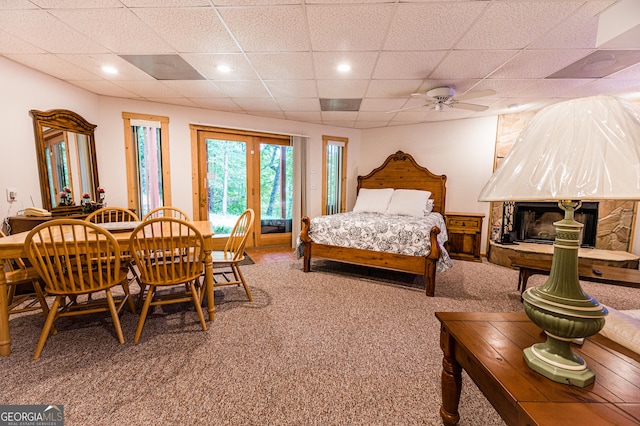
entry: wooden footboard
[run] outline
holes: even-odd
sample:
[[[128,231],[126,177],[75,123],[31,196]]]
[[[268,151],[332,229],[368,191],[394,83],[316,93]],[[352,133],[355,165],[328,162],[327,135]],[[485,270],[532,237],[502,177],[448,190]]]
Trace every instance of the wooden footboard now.
[[[311,257],[319,258],[352,264],[375,267],[420,275],[424,277],[426,294],[433,297],[435,290],[435,281],[436,263],[441,253],[437,239],[440,229],[435,226],[430,231],[431,252],[426,256],[412,256],[328,245],[313,243],[309,235],[310,219],[306,216],[302,218],[302,226],[300,237],[303,244],[303,272],[309,272],[311,268]]]

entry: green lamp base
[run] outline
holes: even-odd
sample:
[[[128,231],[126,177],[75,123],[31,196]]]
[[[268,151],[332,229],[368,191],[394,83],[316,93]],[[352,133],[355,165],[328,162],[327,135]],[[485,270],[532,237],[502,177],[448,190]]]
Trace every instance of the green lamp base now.
[[[547,343],[540,343],[527,348],[523,351],[525,360],[527,364],[531,369],[556,382],[581,387],[587,387],[595,381],[595,374],[587,367],[585,362],[579,357],[573,354],[575,359],[573,361],[555,354],[548,352]]]
[[[555,222],[556,234],[552,264],[548,280],[540,287],[527,289],[523,294],[523,307],[528,317],[546,333],[548,339],[543,343],[538,343],[524,350],[524,358],[531,369],[556,382],[582,387],[586,387],[594,382],[595,374],[587,367],[585,361],[571,351],[571,342],[577,338],[588,337],[597,333],[604,327],[607,310],[598,301],[584,293],[579,283],[578,266],[579,233],[583,225],[574,220],[574,210],[580,206],[579,201],[563,201],[558,204],[565,212],[564,220]]]

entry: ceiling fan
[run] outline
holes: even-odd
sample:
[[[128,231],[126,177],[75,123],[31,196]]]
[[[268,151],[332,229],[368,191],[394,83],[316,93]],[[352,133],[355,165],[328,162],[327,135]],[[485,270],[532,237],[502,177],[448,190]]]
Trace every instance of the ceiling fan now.
[[[437,111],[442,111],[447,108],[460,109],[475,111],[484,111],[490,107],[487,106],[464,102],[463,101],[474,99],[481,97],[490,96],[496,93],[493,89],[489,89],[470,92],[455,97],[455,89],[447,86],[432,88],[424,93],[413,93],[410,97],[423,98],[427,101],[424,105],[414,106],[391,111],[388,111],[388,113],[398,112],[427,106]]]

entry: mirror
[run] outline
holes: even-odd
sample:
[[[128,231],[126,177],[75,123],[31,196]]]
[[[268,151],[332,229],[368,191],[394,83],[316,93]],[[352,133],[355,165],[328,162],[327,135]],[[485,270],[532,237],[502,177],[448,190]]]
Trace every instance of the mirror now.
[[[69,110],[57,109],[46,111],[30,110],[33,118],[40,184],[42,196],[42,207],[52,212],[73,213],[82,211],[81,201],[86,193],[92,201],[97,199],[99,185],[95,152],[94,130],[97,126],[86,121],[83,117]]]

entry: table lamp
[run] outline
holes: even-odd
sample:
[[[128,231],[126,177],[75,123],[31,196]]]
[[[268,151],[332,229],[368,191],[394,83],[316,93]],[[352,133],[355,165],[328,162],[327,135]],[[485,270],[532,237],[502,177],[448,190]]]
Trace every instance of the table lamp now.
[[[523,295],[523,305],[527,316],[547,334],[546,342],[536,344],[524,350],[525,361],[529,367],[554,381],[584,387],[594,382],[595,376],[581,357],[572,352],[571,341],[598,333],[604,325],[607,309],[583,291],[579,282],[578,267],[579,234],[583,225],[574,220],[574,211],[580,208],[582,200],[640,200],[640,108],[626,101],[610,96],[596,96],[557,103],[538,112],[522,131],[508,154],[480,193],[478,201],[557,201],[564,214],[564,219],[553,223],[556,230],[551,270],[548,279],[541,287],[527,289]]]

